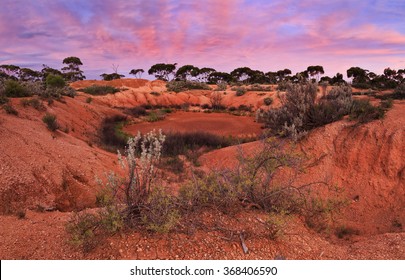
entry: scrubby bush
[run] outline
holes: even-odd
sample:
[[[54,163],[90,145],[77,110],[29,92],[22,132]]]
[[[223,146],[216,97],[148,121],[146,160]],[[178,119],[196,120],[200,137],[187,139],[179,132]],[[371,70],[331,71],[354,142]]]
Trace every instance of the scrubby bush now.
[[[0,93],[0,105],[7,103],[9,101],[7,97],[5,95],[1,94],[1,91]]]
[[[316,83],[296,84],[289,83],[286,87],[286,93],[280,96],[282,107],[271,109],[265,113],[265,119],[266,127],[270,128],[273,134],[283,136],[290,137],[295,140],[305,135],[307,130],[341,119],[345,115],[349,113],[351,107],[352,99],[351,88],[345,85],[338,86],[334,88],[316,103],[317,87]]]
[[[58,129],[59,127],[58,122],[57,124],[57,119],[56,115],[54,115],[49,113],[45,113],[47,114],[42,118],[43,122],[47,125],[47,127],[50,131],[54,131]]]
[[[120,149],[124,148],[126,144],[128,139],[128,135],[122,132],[121,128],[123,124],[127,119],[127,117],[122,115],[113,115],[115,116],[105,118],[102,123],[101,130],[101,139],[104,144],[108,146]]]
[[[7,114],[18,115],[18,111],[10,104],[6,104],[2,106],[4,107],[3,108]]]
[[[20,83],[20,82],[12,80],[8,80],[5,82],[4,89],[4,95],[7,97],[26,97],[30,96],[30,94],[27,88]]]
[[[66,83],[62,76],[58,75],[49,74],[46,78],[46,82],[45,82],[47,87],[62,88],[66,86]]]
[[[210,88],[207,84],[194,81],[171,81],[166,83],[166,87],[168,91],[173,91],[177,93],[182,91],[191,90],[195,90],[199,89],[204,90],[210,90]]]
[[[86,103],[91,103],[93,99],[92,97],[87,97],[86,99]]]
[[[385,114],[385,109],[379,106],[373,106],[370,102],[369,100],[354,100],[353,103],[352,107],[350,111],[350,118],[354,120],[358,120],[361,123],[365,123],[374,120],[383,118]]]
[[[248,106],[244,104],[242,104],[238,106],[238,110],[241,111],[251,112],[252,106]]]
[[[140,106],[136,106],[136,107],[129,108],[125,110],[125,114],[126,113],[134,117],[138,118],[138,117],[147,115],[146,109],[144,107]]]
[[[153,92],[150,92],[150,94],[156,96],[160,96],[160,93],[155,91],[151,91]]]
[[[154,122],[164,120],[166,116],[166,113],[162,110],[156,110],[149,112],[149,113],[146,119],[149,122]]]
[[[266,99],[265,97],[263,101],[264,103],[264,104],[268,106],[272,104],[273,103],[273,99],[270,97],[266,97]]]
[[[112,86],[105,86],[95,85],[91,85],[91,86],[81,89],[78,90],[92,95],[101,95],[112,94],[116,93],[120,91],[121,90]]]
[[[222,103],[223,95],[222,93],[218,92],[212,92],[210,97],[211,107],[214,110],[219,110],[224,109],[224,107]]]
[[[228,84],[225,82],[221,82],[217,83],[217,86],[216,91],[226,91],[227,87]]]
[[[29,99],[22,99],[20,103],[21,103],[21,105],[25,107],[30,106],[39,111],[45,111],[46,109],[42,102],[39,98],[33,98]]]
[[[196,131],[194,132],[188,132],[184,133],[178,132],[171,132],[166,134],[165,144],[163,148],[163,155],[168,156],[176,156],[182,154],[186,154],[188,150],[195,150],[204,147],[211,149],[222,148],[230,145],[229,141],[223,137],[213,134],[206,132]]]
[[[246,89],[241,87],[237,87],[235,90],[236,92],[236,96],[241,96],[245,94],[246,93]]]

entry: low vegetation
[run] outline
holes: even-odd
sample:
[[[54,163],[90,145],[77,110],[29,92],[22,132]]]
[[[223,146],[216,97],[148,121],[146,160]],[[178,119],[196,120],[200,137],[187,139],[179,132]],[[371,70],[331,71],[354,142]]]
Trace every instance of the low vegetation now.
[[[177,93],[182,91],[191,90],[198,90],[196,89],[204,90],[210,90],[210,88],[207,84],[194,81],[171,81],[166,83],[166,87],[168,91],[173,91]]]
[[[105,118],[102,123],[101,128],[101,140],[104,145],[111,149],[115,150],[124,148],[127,142],[129,136],[127,134],[123,133],[121,129],[125,122],[127,121],[127,117],[122,115],[113,115],[115,116]]]
[[[42,101],[38,98],[32,98],[28,99],[22,99],[20,103],[24,107],[30,106],[39,111],[45,111],[46,109],[46,107],[44,106]],[[52,100],[51,98],[50,100]]]
[[[175,132],[167,133],[166,136],[165,144],[163,148],[163,156],[176,156],[181,154],[184,155],[190,150],[197,150],[204,147],[208,149],[216,149],[226,147],[231,144],[228,138],[223,137],[206,132],[197,131],[195,132],[185,132],[187,133]]]
[[[56,115],[50,114],[51,113],[46,113],[46,114],[42,119],[42,121],[46,124],[48,129],[51,131],[55,131],[59,128],[59,124],[57,123],[57,119]]]
[[[2,106],[2,107],[5,111],[7,114],[18,115],[18,111],[10,104],[6,104]]]
[[[92,85],[91,86],[84,88],[78,90],[92,95],[99,95],[114,94],[120,91],[121,90],[112,86],[111,86]]]
[[[193,223],[200,223],[199,218],[202,211],[209,210],[220,211],[226,215],[232,215],[244,209],[256,208],[269,213],[269,218],[263,224],[270,239],[276,239],[282,236],[284,224],[290,215],[298,214],[306,218],[311,226],[329,227],[330,215],[339,210],[343,204],[338,196],[322,200],[312,190],[319,188],[330,188],[325,182],[316,182],[302,186],[295,185],[294,178],[300,172],[302,159],[276,139],[266,139],[258,151],[247,157],[241,150],[238,155],[238,164],[237,168],[212,171],[206,174],[196,174],[182,185],[178,195],[171,194],[163,183],[160,171],[156,168],[165,152],[165,148],[173,144],[169,142],[180,138],[168,137],[154,131],[143,136],[139,134],[135,137],[128,140],[124,158],[118,153],[119,164],[127,171],[125,178],[112,173],[108,175],[105,182],[99,181],[104,187],[97,197],[98,204],[102,207],[94,214],[83,214],[75,216],[66,226],[72,237],[72,241],[87,250],[94,248],[102,237],[129,227],[160,233],[172,231],[177,228],[194,227]],[[289,179],[275,179],[280,172]]]

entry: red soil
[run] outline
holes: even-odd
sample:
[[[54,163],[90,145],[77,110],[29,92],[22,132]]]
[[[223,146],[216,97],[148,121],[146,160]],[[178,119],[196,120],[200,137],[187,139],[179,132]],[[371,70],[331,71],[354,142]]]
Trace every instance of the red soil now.
[[[198,131],[207,132],[223,136],[233,136],[237,137],[256,136],[261,134],[261,124],[254,122],[254,117],[244,116],[237,116],[221,113],[186,112],[179,111],[174,113],[168,114],[164,120],[150,123],[149,122],[145,122],[129,125],[125,127],[124,131],[134,135],[139,131],[142,133],[146,133],[154,129],[162,129],[163,132],[189,132]]]

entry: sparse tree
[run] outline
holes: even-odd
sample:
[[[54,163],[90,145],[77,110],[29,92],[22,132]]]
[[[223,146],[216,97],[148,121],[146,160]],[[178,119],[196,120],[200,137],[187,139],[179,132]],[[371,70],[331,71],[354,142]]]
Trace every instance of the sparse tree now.
[[[170,81],[173,76],[175,75],[175,71],[177,63],[172,64],[168,64],[161,63],[153,65],[148,71],[148,75],[153,75],[158,79],[166,81]]]
[[[252,76],[253,74],[253,70],[248,67],[241,67],[233,70],[230,74],[235,81],[238,81],[243,83],[247,83]]]
[[[208,82],[213,84],[217,84],[220,82],[225,82],[229,83],[232,81],[232,77],[230,74],[223,72],[212,72],[208,77]]]
[[[113,73],[109,74],[104,73],[100,75],[103,79],[103,80],[108,81],[114,80],[116,79],[120,79],[126,76],[117,73]]]
[[[4,73],[1,75],[9,79],[18,80],[20,72],[20,67],[15,65],[0,65],[0,72]]]
[[[27,68],[21,68],[20,71],[20,80],[25,81],[33,81],[33,82],[41,80],[41,72],[37,71]]]
[[[200,69],[197,77],[200,82],[204,82],[207,83],[210,74],[216,72],[216,70],[212,68],[204,67]]]
[[[199,68],[192,65],[184,65],[178,69],[175,75],[177,80],[183,80],[181,81],[191,80],[192,77],[197,77],[199,73]]]
[[[320,80],[320,75],[323,74],[324,74],[324,70],[322,66],[318,65],[314,66],[309,66],[307,67],[307,71],[310,76],[317,79],[315,80],[318,81]]]
[[[292,75],[290,74],[292,73],[290,69],[283,69],[285,70],[281,70],[277,71],[276,75],[277,79],[277,82],[281,82],[285,80],[288,75]]]
[[[83,74],[83,70],[80,70],[80,66],[84,64],[80,61],[80,58],[71,56],[73,57],[68,57],[63,60],[63,64],[64,64],[68,65],[66,66],[61,69],[66,79],[67,80],[72,82],[80,80],[84,80],[86,78]]]
[[[140,79],[142,75],[144,72],[144,70],[142,69],[132,69],[129,73],[130,75],[134,75],[135,77]]]
[[[352,84],[361,83],[366,83],[369,79],[367,75],[368,70],[363,69],[359,67],[352,67],[347,70],[347,77],[349,78],[353,78],[352,82],[354,83]]]
[[[43,65],[43,69],[41,70],[42,80],[45,81],[48,75],[51,74],[56,75],[63,76],[63,73],[60,71],[56,69],[50,67],[44,64]]]

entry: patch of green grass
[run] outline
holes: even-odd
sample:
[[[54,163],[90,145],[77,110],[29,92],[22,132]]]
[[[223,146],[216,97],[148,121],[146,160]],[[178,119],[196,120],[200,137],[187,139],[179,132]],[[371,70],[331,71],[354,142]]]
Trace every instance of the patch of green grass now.
[[[105,86],[94,85],[81,89],[78,90],[84,92],[92,95],[99,95],[114,94],[120,91],[120,89],[110,86]]]

